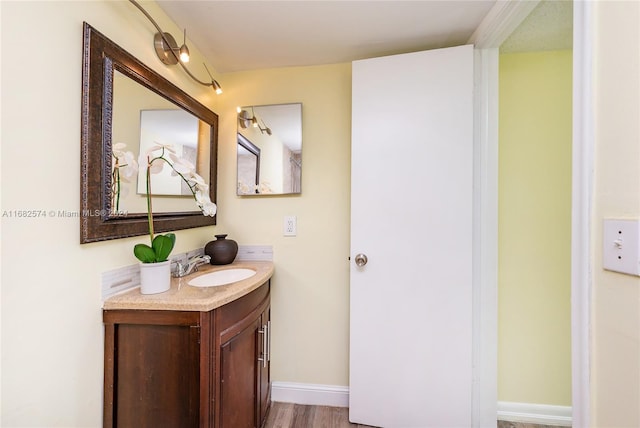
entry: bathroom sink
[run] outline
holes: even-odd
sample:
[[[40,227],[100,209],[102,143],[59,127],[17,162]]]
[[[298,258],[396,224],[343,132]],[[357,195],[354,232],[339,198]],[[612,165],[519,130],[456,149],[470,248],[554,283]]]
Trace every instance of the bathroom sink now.
[[[243,268],[232,268],[208,273],[195,277],[188,282],[189,285],[197,287],[211,287],[224,285],[243,280],[251,277],[256,274],[255,270]]]

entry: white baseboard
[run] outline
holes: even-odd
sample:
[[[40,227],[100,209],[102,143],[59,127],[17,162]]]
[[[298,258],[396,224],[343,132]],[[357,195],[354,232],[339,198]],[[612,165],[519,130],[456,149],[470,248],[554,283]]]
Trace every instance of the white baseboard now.
[[[281,402],[310,405],[320,405],[338,407],[348,407],[349,403],[349,388],[345,386],[324,385],[295,383],[287,382],[272,382],[272,386],[271,395],[272,401]]]
[[[504,421],[530,423],[572,427],[572,408],[568,406],[545,405],[539,404],[504,402],[498,402],[498,419]]]

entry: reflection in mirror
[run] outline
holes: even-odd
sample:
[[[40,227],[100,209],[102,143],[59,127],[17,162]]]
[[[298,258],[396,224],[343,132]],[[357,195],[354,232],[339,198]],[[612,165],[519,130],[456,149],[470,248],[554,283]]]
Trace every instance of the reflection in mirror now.
[[[127,144],[124,151],[133,153],[131,157],[137,160],[141,150],[145,152],[148,141],[173,144],[193,153],[197,172],[210,184],[209,196],[212,201],[216,201],[217,133],[218,115],[143,64],[89,25],[84,23],[82,90],[81,190],[80,242],[85,243],[148,234],[145,196],[138,193],[137,176],[131,177],[129,183],[114,197],[114,145],[121,143]],[[216,224],[216,218],[203,216],[191,197],[178,196],[182,191],[178,189],[164,191],[158,196],[161,185],[157,184],[158,189],[152,187],[155,232],[164,232]],[[164,120],[162,130],[157,127],[158,120]],[[167,115],[173,118],[158,119],[157,115]],[[191,136],[173,136],[184,131]],[[182,125],[188,121],[188,132]]]
[[[259,182],[260,184],[260,149],[240,134],[238,134],[237,167],[238,183],[245,183],[247,184],[242,184],[243,188],[239,188],[239,194],[249,194],[252,190],[249,185],[250,183],[253,188],[253,192],[257,193]]]
[[[162,155],[161,150],[151,150],[153,146],[162,145],[170,146],[176,151],[175,155],[196,166],[196,156],[198,145],[198,119],[183,110],[141,110],[140,115],[140,154],[149,153],[151,158]],[[151,187],[155,195],[192,196],[187,184],[169,168],[164,168],[160,173],[151,175]],[[138,172],[138,194],[146,195],[145,172],[141,168]]]
[[[155,143],[172,145],[177,150],[177,155],[191,161],[196,167],[197,173],[204,177],[208,176],[209,158],[209,126],[187,111],[180,109],[173,103],[119,72],[114,70],[113,89],[112,137],[114,143],[126,143],[127,150],[132,152],[137,160]],[[152,175],[151,187],[154,195],[154,213],[188,211],[193,209],[192,199],[187,198],[165,197],[156,198],[155,196],[193,196],[182,180],[176,176],[172,176],[169,168],[164,168],[162,173]],[[146,212],[146,184],[143,167],[135,180],[128,183],[123,183],[117,211],[130,214]]]
[[[259,195],[296,194],[301,193],[302,145],[302,103],[297,103],[287,104],[240,107],[238,115],[237,170],[237,195]]]
[[[181,110],[141,110],[140,115],[140,154],[149,154],[153,157],[162,155],[161,150],[149,150],[158,145],[169,146],[173,148],[176,156],[196,166],[198,154],[198,119],[185,111]],[[164,168],[160,173],[151,175],[151,186],[154,195],[192,196],[189,186],[169,168]],[[145,173],[141,168],[138,175],[138,194],[146,195]],[[199,175],[203,171],[196,171]]]

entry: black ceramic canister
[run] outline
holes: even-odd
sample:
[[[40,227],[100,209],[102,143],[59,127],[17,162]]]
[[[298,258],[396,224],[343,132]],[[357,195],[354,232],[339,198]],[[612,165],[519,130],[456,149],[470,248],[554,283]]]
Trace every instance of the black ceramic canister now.
[[[227,235],[225,233],[220,235],[215,235],[216,239],[207,243],[204,249],[205,254],[211,257],[210,265],[223,265],[233,263],[238,251],[238,245],[234,240],[226,239]]]

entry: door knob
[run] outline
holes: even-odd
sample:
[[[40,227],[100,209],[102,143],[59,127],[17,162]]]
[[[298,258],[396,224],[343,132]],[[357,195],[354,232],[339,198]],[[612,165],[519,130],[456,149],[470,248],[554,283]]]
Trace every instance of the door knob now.
[[[358,267],[361,267],[367,264],[368,260],[367,256],[364,254],[360,253],[355,256],[355,262]]]

